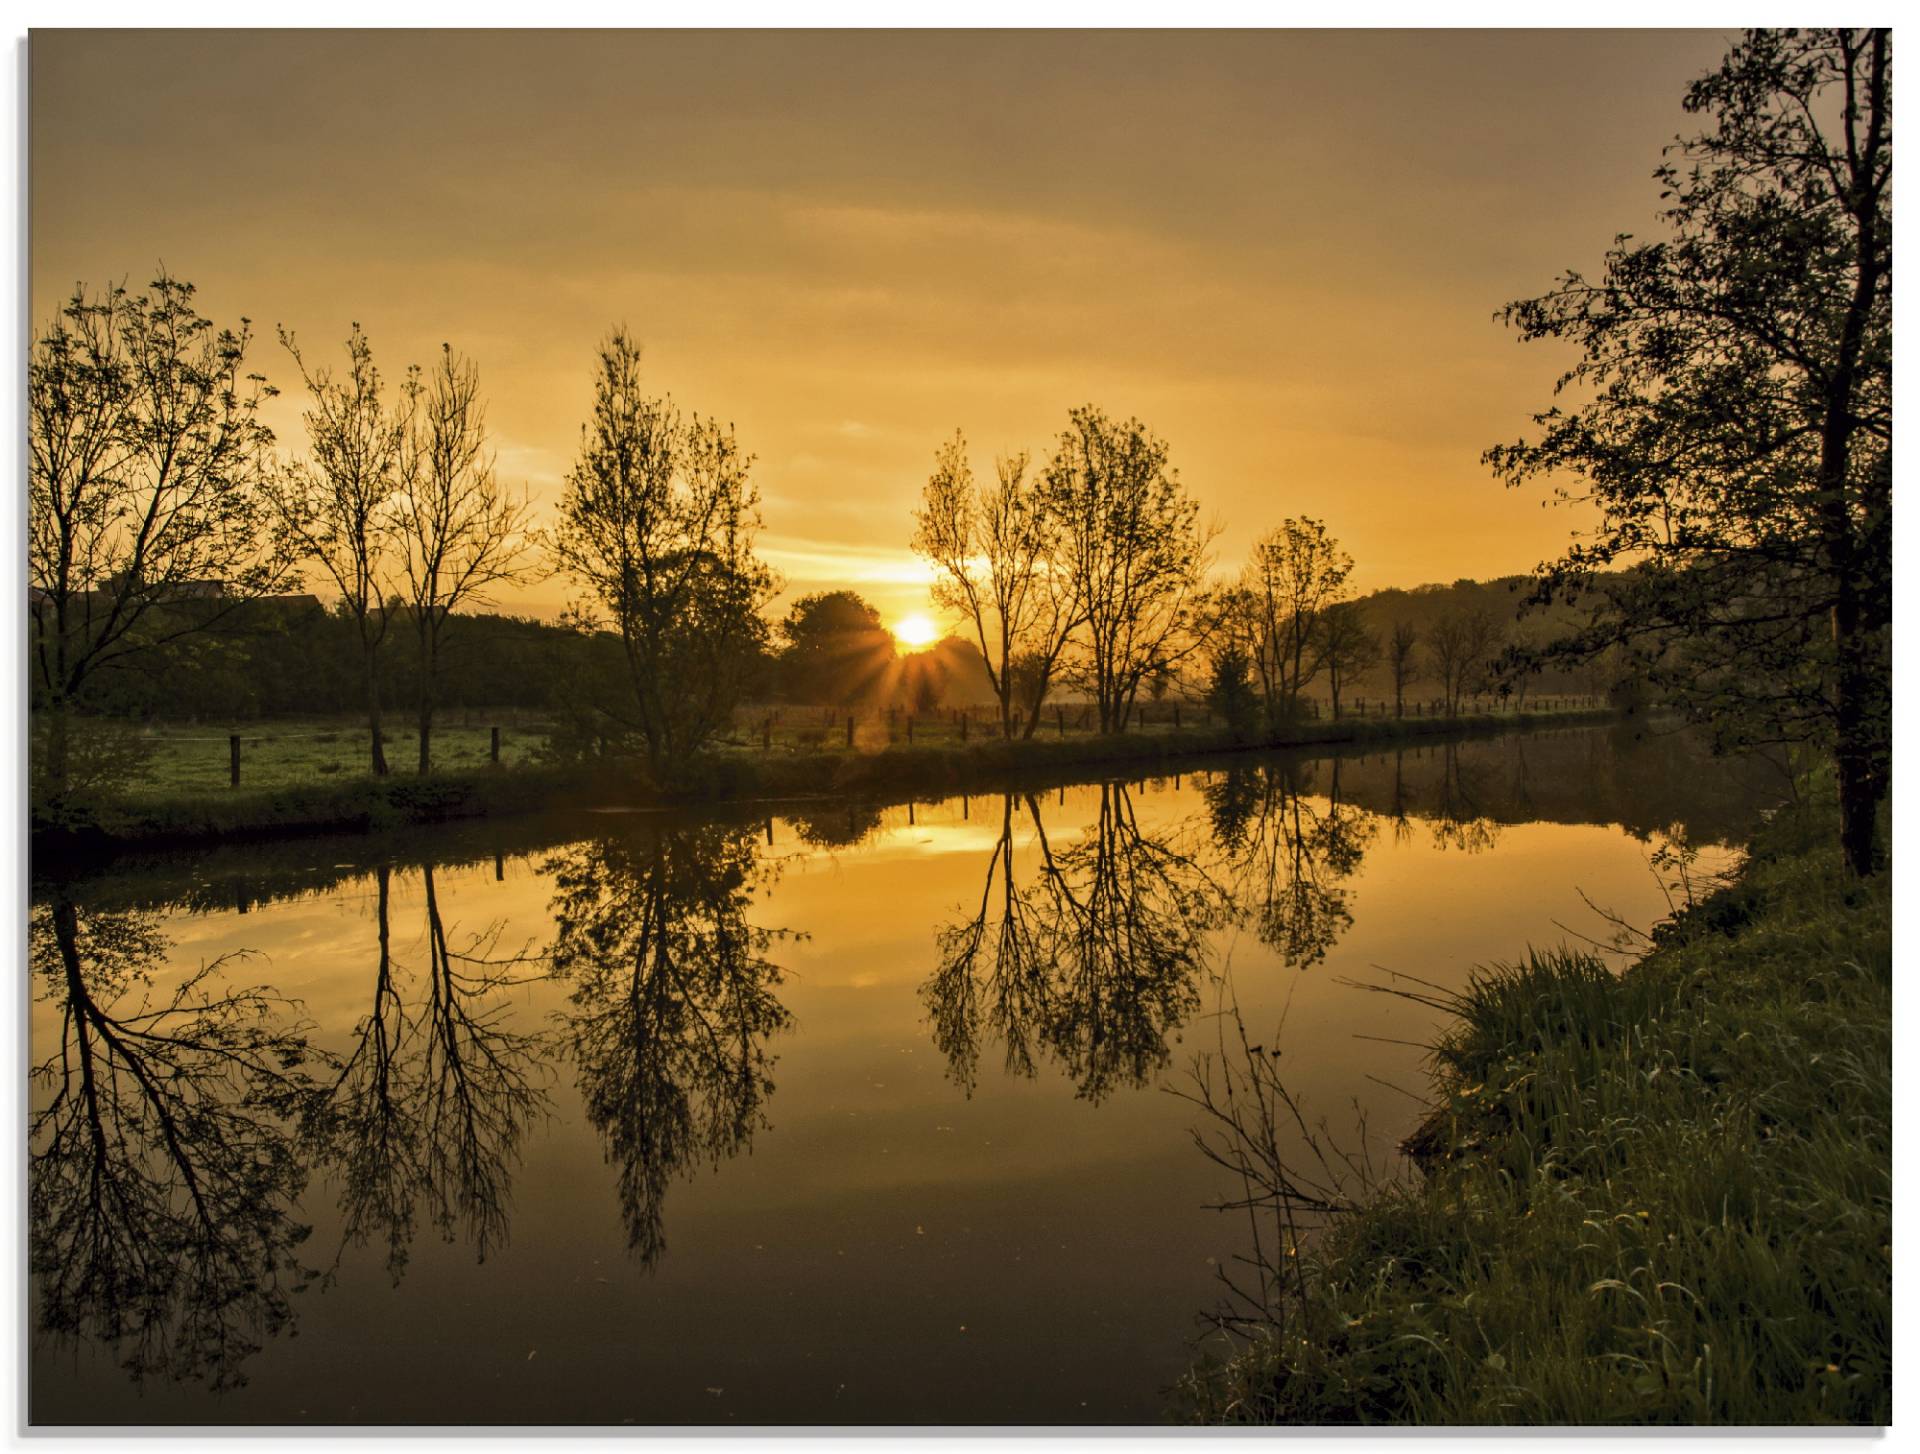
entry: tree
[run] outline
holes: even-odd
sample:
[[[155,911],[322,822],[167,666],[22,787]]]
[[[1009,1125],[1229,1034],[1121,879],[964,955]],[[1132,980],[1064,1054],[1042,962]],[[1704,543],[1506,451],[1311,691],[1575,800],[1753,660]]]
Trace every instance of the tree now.
[[[1049,684],[1079,620],[1071,587],[1058,562],[1062,530],[1043,482],[1029,480],[1025,452],[996,461],[997,485],[984,489],[976,485],[959,430],[937,451],[935,469],[924,489],[911,545],[938,573],[930,593],[937,604],[962,616],[972,627],[1000,710],[1003,736],[1013,736],[1016,716],[1025,711],[1024,736],[1032,736]],[[1037,681],[1025,692],[1015,680],[1022,671],[1037,672]]]
[[[1556,645],[1563,654],[1624,647],[1631,670],[1714,731],[1717,746],[1808,741],[1833,748],[1845,857],[1856,874],[1873,867],[1875,815],[1890,775],[1892,217],[1891,39],[1887,30],[1749,31],[1715,72],[1693,83],[1684,104],[1707,125],[1658,170],[1669,236],[1649,243],[1617,238],[1597,282],[1569,272],[1548,295],[1511,304],[1501,315],[1523,338],[1568,341],[1581,351],[1558,390],[1578,389],[1584,401],[1535,415],[1539,436],[1487,451],[1487,462],[1511,486],[1548,474],[1579,481],[1561,491],[1595,506],[1600,523],[1539,574],[1536,600],[1582,599],[1593,622]]]
[[[1303,692],[1325,665],[1324,642],[1317,623],[1325,609],[1343,596],[1354,563],[1317,519],[1290,517],[1256,543],[1242,582],[1243,599],[1252,609],[1253,658],[1271,719],[1297,716]]]
[[[387,775],[381,720],[379,654],[392,618],[389,596],[398,541],[397,498],[410,488],[415,461],[409,446],[419,394],[418,369],[410,369],[396,399],[389,400],[367,336],[354,322],[345,345],[348,361],[344,378],[320,366],[309,367],[292,332],[280,328],[279,339],[298,367],[311,404],[304,412],[310,459],[293,461],[266,481],[266,491],[285,550],[319,569],[339,592],[344,608],[354,623],[360,651],[361,689],[371,737],[370,760],[374,775]]]
[[[1398,621],[1393,625],[1385,646],[1385,655],[1394,690],[1394,710],[1396,718],[1403,716],[1404,696],[1405,688],[1419,678],[1420,665],[1416,653],[1420,640],[1418,631],[1410,622]]]
[[[896,661],[893,636],[883,624],[878,610],[854,591],[838,590],[806,594],[792,604],[778,631],[783,641],[778,668],[786,697],[796,702],[844,706],[877,700],[884,694]]]
[[[1236,643],[1227,643],[1214,654],[1210,671],[1207,704],[1211,714],[1221,719],[1238,737],[1249,737],[1257,730],[1262,702],[1253,687],[1251,662],[1246,652]]]
[[[262,377],[245,371],[251,326],[220,330],[193,307],[193,286],[162,273],[140,294],[114,284],[95,294],[80,285],[31,347],[28,376],[28,558],[34,703],[48,718],[36,761],[51,803],[66,797],[72,716],[102,674],[127,668],[216,625],[240,605],[278,587],[285,563],[261,544],[262,505],[254,488],[268,461],[273,435],[258,419],[259,404],[273,392]]]
[[[1170,670],[1203,644],[1201,582],[1213,532],[1199,526],[1199,508],[1168,464],[1168,445],[1135,419],[1116,424],[1091,405],[1073,410],[1040,487],[1047,512],[1060,524],[1058,559],[1080,622],[1080,649],[1071,674],[1093,699],[1101,732],[1124,730],[1143,679],[1162,662]]]
[[[1460,698],[1484,681],[1484,675],[1501,640],[1501,626],[1497,618],[1484,608],[1470,607],[1447,611],[1429,629],[1426,643],[1431,673],[1441,686],[1448,717],[1457,715]]]
[[[759,611],[774,590],[773,578],[752,549],[759,524],[757,495],[747,475],[752,458],[739,450],[731,426],[695,415],[683,419],[670,400],[642,393],[639,346],[624,328],[616,328],[599,351],[592,419],[583,427],[581,454],[562,491],[553,548],[561,567],[586,586],[594,602],[609,614],[622,643],[631,694],[631,716],[606,709],[641,735],[655,778],[677,769],[728,724],[756,669],[766,628]]]
[[[416,424],[409,446],[414,455],[398,505],[398,547],[418,643],[417,681],[418,770],[424,774],[431,766],[431,730],[438,694],[442,652],[449,619],[457,608],[489,603],[491,587],[528,578],[532,573],[526,495],[514,496],[500,485],[488,441],[477,367],[443,343],[441,357],[420,395]]]
[[[1380,641],[1367,624],[1363,609],[1357,601],[1341,601],[1329,605],[1321,612],[1318,625],[1319,653],[1327,671],[1333,718],[1340,718],[1343,686],[1377,665],[1383,655]]]

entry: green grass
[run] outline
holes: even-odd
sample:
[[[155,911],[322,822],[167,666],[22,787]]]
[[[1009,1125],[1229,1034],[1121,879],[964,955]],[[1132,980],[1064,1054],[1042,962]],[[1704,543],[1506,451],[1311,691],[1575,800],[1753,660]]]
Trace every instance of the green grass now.
[[[1312,720],[1249,739],[1218,726],[1155,724],[1122,734],[1048,733],[1011,741],[974,732],[966,739],[905,740],[903,716],[891,741],[882,717],[847,749],[844,731],[821,742],[806,734],[767,750],[759,739],[736,738],[699,755],[665,783],[650,782],[644,762],[626,757],[551,764],[540,760],[544,742],[535,724],[507,728],[501,766],[485,763],[486,728],[449,727],[436,735],[436,771],[424,778],[413,773],[412,742],[396,733],[389,743],[390,776],[378,780],[365,770],[365,729],[338,723],[290,723],[244,731],[241,787],[229,785],[227,737],[200,729],[154,730],[152,757],[132,789],[85,800],[56,825],[36,822],[36,834],[72,843],[78,852],[125,843],[182,842],[212,837],[354,830],[555,808],[783,798],[887,799],[1010,785],[1094,764],[1149,772],[1203,754],[1261,748],[1374,746],[1419,739],[1463,737],[1608,720],[1616,714],[1601,709],[1464,716]]]
[[[1306,1283],[1235,1356],[1205,1360],[1178,1387],[1176,1413],[1190,1422],[1306,1424],[1884,1424],[1891,1419],[1891,873],[1860,884],[1844,876],[1824,814],[1795,812],[1769,824],[1738,881],[1658,932],[1654,949],[1622,977],[1583,954],[1557,951],[1476,975],[1433,1059],[1438,1110],[1413,1140],[1427,1164],[1336,1216],[1306,1251]]]
[[[325,782],[369,777],[369,733],[364,721],[343,719],[281,721],[239,729],[242,741],[241,790],[276,790]],[[139,784],[125,795],[134,802],[192,794],[231,792],[229,737],[222,729],[193,726],[154,726],[139,733],[150,754]],[[477,770],[489,765],[490,727],[453,723],[436,727],[432,741],[435,767],[450,772]],[[547,740],[544,724],[524,726],[503,725],[502,762],[510,767],[531,762]],[[391,769],[410,774],[417,761],[417,738],[404,719],[386,726],[386,752]]]

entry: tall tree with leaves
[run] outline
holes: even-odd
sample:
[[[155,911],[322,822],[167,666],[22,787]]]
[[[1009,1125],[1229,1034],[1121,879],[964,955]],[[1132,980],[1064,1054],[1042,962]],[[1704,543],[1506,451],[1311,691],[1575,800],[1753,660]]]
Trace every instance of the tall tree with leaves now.
[[[740,450],[730,425],[695,415],[683,416],[668,398],[647,396],[642,385],[640,346],[624,328],[616,328],[599,350],[592,416],[584,428],[579,460],[565,483],[553,545],[559,564],[585,586],[621,638],[631,693],[628,709],[609,710],[641,735],[655,778],[677,769],[727,725],[757,666],[767,631],[759,611],[773,593],[774,578],[753,552],[759,521],[757,496],[749,477],[751,457]]]
[[[1277,720],[1299,715],[1303,693],[1325,665],[1325,639],[1319,623],[1324,612],[1346,594],[1354,562],[1318,519],[1290,517],[1256,543],[1242,579],[1241,599],[1253,613],[1252,653],[1270,717]]]
[[[1058,560],[1062,529],[1040,481],[1029,478],[1025,452],[997,460],[995,486],[982,488],[975,482],[962,433],[940,447],[918,511],[912,549],[938,571],[930,593],[937,604],[962,616],[975,635],[1001,715],[1003,736],[1013,737],[1018,719],[1022,736],[1032,736],[1049,686],[1080,618],[1072,585]]]
[[[1113,421],[1095,407],[1075,408],[1044,473],[1041,499],[1060,530],[1057,558],[1080,621],[1079,651],[1072,664],[1072,678],[1093,698],[1100,731],[1124,731],[1142,682],[1156,669],[1172,670],[1204,643],[1202,584],[1212,532],[1200,525],[1198,506],[1169,464],[1169,446],[1137,420]]]
[[[1509,305],[1501,316],[1526,339],[1566,340],[1581,352],[1558,386],[1579,401],[1537,414],[1538,437],[1489,450],[1488,463],[1511,485],[1549,474],[1574,481],[1561,492],[1596,506],[1599,524],[1539,577],[1536,599],[1580,599],[1593,613],[1591,626],[1557,643],[1559,652],[1590,653],[1618,643],[1630,669],[1712,728],[1720,746],[1802,741],[1830,745],[1836,762],[1845,859],[1857,874],[1873,867],[1876,810],[1890,778],[1892,230],[1892,39],[1886,30],[1749,31],[1715,72],[1693,83],[1684,104],[1707,123],[1659,169],[1668,235],[1650,243],[1618,238],[1597,281],[1569,273],[1550,294]]]
[[[397,499],[397,545],[418,644],[417,688],[418,770],[424,774],[431,767],[431,735],[448,621],[457,608],[488,604],[492,587],[529,578],[534,571],[528,527],[529,503],[524,493],[516,496],[499,482],[488,438],[477,366],[443,343],[440,359],[422,388],[408,445],[414,456],[403,473],[404,489]]]
[[[341,607],[354,623],[359,648],[363,705],[370,733],[370,764],[374,775],[387,775],[380,696],[379,655],[392,619],[388,593],[396,583],[399,499],[410,489],[417,460],[410,446],[420,391],[417,369],[409,369],[398,393],[390,399],[366,333],[354,322],[345,345],[347,363],[344,373],[308,363],[291,331],[279,329],[279,339],[298,367],[310,401],[304,414],[309,456],[293,461],[265,481],[283,547],[321,573],[340,595]]]
[[[257,416],[260,403],[274,391],[246,368],[250,325],[219,329],[194,308],[192,285],[162,273],[141,293],[115,284],[95,293],[79,286],[32,345],[28,362],[28,562],[33,704],[45,718],[33,764],[48,803],[65,798],[73,715],[101,673],[133,667],[181,639],[206,631],[244,602],[278,587],[285,563],[262,545],[262,504],[254,487],[271,459],[272,434]]]

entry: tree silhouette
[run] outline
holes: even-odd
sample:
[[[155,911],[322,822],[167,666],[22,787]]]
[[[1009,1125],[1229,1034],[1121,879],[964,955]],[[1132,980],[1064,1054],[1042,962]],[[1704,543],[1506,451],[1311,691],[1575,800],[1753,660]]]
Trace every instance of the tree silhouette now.
[[[1098,812],[1089,831],[1057,852],[1048,839],[1037,799],[1024,798],[1041,861],[1029,884],[1017,884],[1014,854],[1014,798],[1008,795],[977,911],[937,930],[938,963],[920,992],[954,1080],[972,1090],[983,1038],[1000,1037],[1008,1070],[1031,1076],[1039,1049],[1055,1057],[1083,1097],[1097,1102],[1117,1087],[1142,1084],[1169,1059],[1168,1043],[1200,1003],[1197,980],[1210,961],[1205,934],[1227,917],[1226,898],[1194,856],[1140,827],[1125,785],[1102,784]]]
[[[391,944],[391,868],[375,870],[378,943],[372,1008],[357,1027],[354,1045],[335,1078],[314,1129],[321,1155],[341,1172],[342,1247],[383,1237],[388,1271],[396,1286],[404,1271],[417,1222],[422,1215],[447,1243],[464,1233],[480,1261],[506,1240],[510,1216],[510,1183],[525,1132],[546,1109],[548,1035],[512,1029],[503,992],[541,976],[528,972],[530,957],[498,953],[502,924],[495,924],[456,943],[440,909],[433,868],[422,869],[427,967],[417,978],[393,960]]]
[[[230,987],[224,975],[243,955],[223,956],[185,975],[169,990],[154,986],[169,948],[150,913],[89,913],[65,896],[31,909],[28,954],[38,993],[58,1009],[57,1044],[31,1073],[45,1100],[30,1118],[28,1183],[29,1257],[40,1328],[57,1337],[106,1343],[134,1379],[202,1380],[217,1391],[243,1384],[247,1359],[294,1321],[293,1298],[315,1275],[298,1257],[310,1229],[292,1218],[308,1173],[299,1151],[299,1123],[312,1111],[318,1088],[309,1068],[327,1059],[308,1042],[297,1004],[264,987]]]
[[[606,838],[572,848],[549,861],[556,883],[554,969],[574,983],[563,1024],[587,1113],[618,1173],[619,1198],[630,1251],[651,1268],[666,1250],[663,1210],[668,1185],[703,1162],[713,1167],[748,1147],[774,1088],[766,1041],[792,1022],[776,995],[782,972],[766,954],[781,933],[752,926],[747,916],[762,876],[751,829],[707,823]]]
[[[1807,742],[1834,750],[1846,861],[1857,874],[1873,867],[1875,818],[1890,777],[1892,565],[1892,39],[1887,29],[1750,30],[1684,100],[1707,124],[1657,170],[1668,234],[1650,241],[1618,237],[1595,281],[1570,272],[1547,295],[1510,304],[1501,316],[1525,338],[1569,342],[1580,352],[1555,389],[1582,401],[1536,413],[1537,437],[1488,450],[1486,460],[1510,486],[1545,477],[1588,506],[1593,526],[1537,579],[1536,601],[1573,600],[1587,609],[1588,624],[1553,643],[1552,654],[1581,658],[1612,647],[1625,655],[1626,675],[1654,686],[1728,746]]]
[[[1204,788],[1213,822],[1215,840],[1235,881],[1234,898],[1262,941],[1278,951],[1286,965],[1303,968],[1319,963],[1352,922],[1348,879],[1356,872],[1378,828],[1374,817],[1340,799],[1337,760],[1329,796],[1324,810],[1310,803],[1298,762],[1271,763],[1229,770]]]

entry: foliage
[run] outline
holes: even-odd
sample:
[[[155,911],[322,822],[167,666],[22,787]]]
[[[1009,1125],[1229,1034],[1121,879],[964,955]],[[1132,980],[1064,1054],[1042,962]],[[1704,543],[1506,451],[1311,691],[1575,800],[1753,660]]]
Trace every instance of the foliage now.
[[[896,663],[893,637],[872,605],[852,590],[836,590],[802,595],[791,606],[779,629],[781,645],[775,659],[775,672],[787,701],[839,706],[867,705],[887,695]]]
[[[1115,422],[1092,405],[1073,409],[1040,484],[1043,508],[1060,530],[1056,567],[1067,583],[1081,627],[1066,679],[1092,698],[1102,732],[1124,730],[1142,684],[1154,671],[1173,668],[1202,645],[1201,586],[1212,532],[1200,527],[1198,506],[1169,464],[1169,446],[1137,420]]]
[[[1434,1000],[1460,1017],[1435,1052],[1435,1114],[1411,1144],[1427,1172],[1373,1185],[1338,1165],[1331,1224],[1303,1244],[1299,1264],[1256,1320],[1264,1326],[1182,1380],[1181,1413],[1197,1421],[1326,1424],[1885,1424],[1891,1412],[1891,882],[1850,878],[1831,845],[1831,813],[1776,817],[1738,883],[1657,931],[1650,954],[1622,977],[1586,953],[1554,951],[1478,974],[1458,1000]],[[1223,1066],[1209,1068],[1216,1105]]]
[[[646,396],[641,387],[639,345],[619,327],[599,350],[592,419],[583,427],[581,453],[563,489],[552,546],[559,566],[584,586],[622,641],[628,670],[628,700],[606,709],[640,735],[656,777],[677,771],[730,722],[759,662],[766,629],[760,611],[774,589],[771,574],[753,553],[760,517],[748,471],[752,459],[738,448],[731,426],[695,415],[683,417],[669,399]]]
[[[1874,812],[1890,773],[1892,238],[1891,35],[1885,30],[1753,31],[1732,48],[1719,70],[1693,83],[1684,104],[1708,124],[1659,169],[1668,235],[1650,243],[1618,238],[1597,282],[1569,272],[1549,294],[1509,305],[1502,315],[1526,340],[1564,340],[1580,352],[1556,388],[1577,401],[1536,414],[1537,437],[1488,450],[1487,461],[1511,485],[1546,476],[1578,480],[1561,492],[1594,508],[1599,522],[1562,558],[1541,569],[1538,598],[1578,600],[1593,612],[1589,626],[1555,644],[1563,654],[1618,647],[1640,675],[1728,744],[1804,742],[1833,746],[1849,862],[1862,873],[1870,866]]]
[[[937,451],[935,469],[924,489],[911,547],[939,571],[930,593],[936,604],[959,615],[971,627],[1001,713],[1003,736],[1012,736],[1017,714],[1026,717],[1022,735],[1032,736],[1053,675],[1081,619],[1073,585],[1062,568],[1062,522],[1057,513],[1058,499],[1027,474],[1028,455],[1021,453],[996,461],[997,485],[984,489],[975,484],[962,433]]]
[[[193,307],[193,286],[162,273],[140,294],[114,284],[94,295],[79,286],[32,345],[28,363],[28,567],[32,695],[56,719],[41,747],[48,790],[57,798],[67,775],[66,738],[60,722],[102,674],[127,667],[215,625],[233,606],[273,589],[284,572],[281,559],[261,546],[262,510],[251,486],[265,465],[273,438],[257,412],[272,390],[259,375],[245,372],[250,326],[219,330]]]

